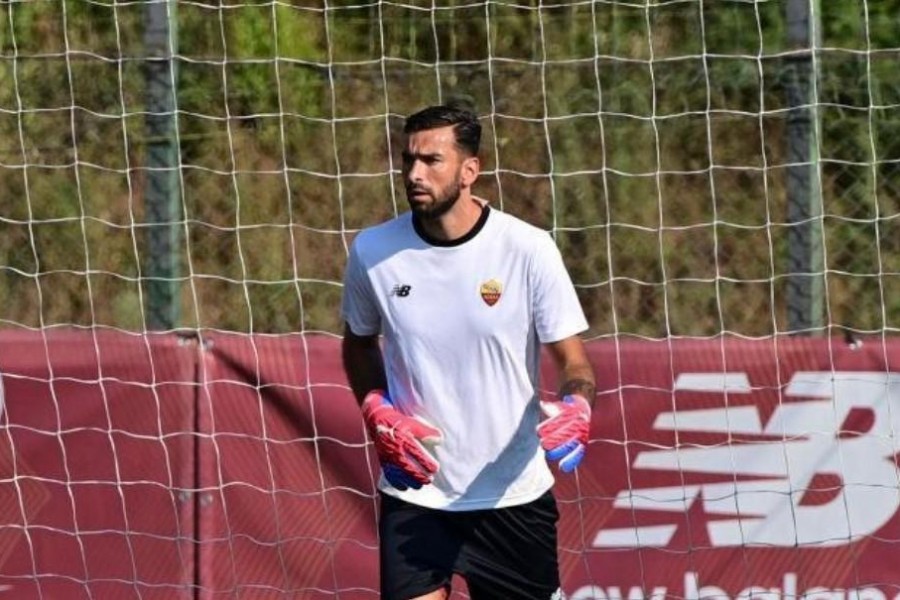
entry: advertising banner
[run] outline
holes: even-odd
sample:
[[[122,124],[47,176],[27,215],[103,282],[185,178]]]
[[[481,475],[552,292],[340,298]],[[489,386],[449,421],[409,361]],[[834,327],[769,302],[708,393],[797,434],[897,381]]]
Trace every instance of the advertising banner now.
[[[0,599],[377,598],[376,462],[341,368],[338,337],[299,335],[284,336],[131,334],[111,330],[0,331]],[[558,474],[555,489],[560,508],[560,556],[564,591],[571,600],[713,599],[900,599],[900,374],[900,340],[876,338],[853,341],[805,338],[733,339],[608,341],[587,344],[599,381],[588,457],[574,475]],[[542,393],[554,390],[553,372],[546,364]],[[453,597],[465,597],[462,581]]]

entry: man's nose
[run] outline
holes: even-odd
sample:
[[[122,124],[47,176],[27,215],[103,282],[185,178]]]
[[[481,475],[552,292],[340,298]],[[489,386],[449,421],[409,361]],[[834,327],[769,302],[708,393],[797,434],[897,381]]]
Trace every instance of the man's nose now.
[[[414,182],[422,180],[421,161],[414,161],[407,167],[406,180]]]

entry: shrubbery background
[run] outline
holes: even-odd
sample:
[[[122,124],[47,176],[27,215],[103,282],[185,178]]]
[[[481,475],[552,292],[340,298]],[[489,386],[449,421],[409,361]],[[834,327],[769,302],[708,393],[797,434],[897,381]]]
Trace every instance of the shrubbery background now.
[[[758,337],[786,331],[785,289],[787,232],[785,126],[790,117],[784,86],[793,50],[787,40],[784,1],[535,3],[414,1],[409,3],[177,2],[177,114],[183,217],[179,326],[253,332],[340,331],[337,303],[346,249],[354,232],[406,209],[397,171],[398,135],[404,114],[451,96],[468,96],[482,115],[486,131],[479,194],[555,234],[592,323],[590,337],[737,334]],[[144,3],[31,0],[0,3],[0,324],[7,327],[106,326],[140,331],[146,328],[144,167],[147,153]],[[891,332],[900,324],[900,39],[896,22],[900,1],[817,2],[820,45],[815,55],[827,322],[840,330]]]

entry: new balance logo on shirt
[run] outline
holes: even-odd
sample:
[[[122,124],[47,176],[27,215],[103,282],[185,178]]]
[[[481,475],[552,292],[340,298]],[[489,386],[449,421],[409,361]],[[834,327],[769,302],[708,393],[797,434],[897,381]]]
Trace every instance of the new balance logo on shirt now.
[[[393,287],[391,292],[391,296],[406,297],[410,294],[411,289],[411,285],[404,285],[398,284]]]

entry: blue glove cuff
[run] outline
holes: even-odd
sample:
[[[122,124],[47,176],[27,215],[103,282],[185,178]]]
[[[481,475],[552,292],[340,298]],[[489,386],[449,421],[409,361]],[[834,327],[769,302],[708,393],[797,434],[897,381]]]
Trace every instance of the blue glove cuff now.
[[[382,468],[385,478],[391,486],[401,491],[411,488],[414,489],[419,489],[423,486],[403,470],[395,464],[384,464]]]

